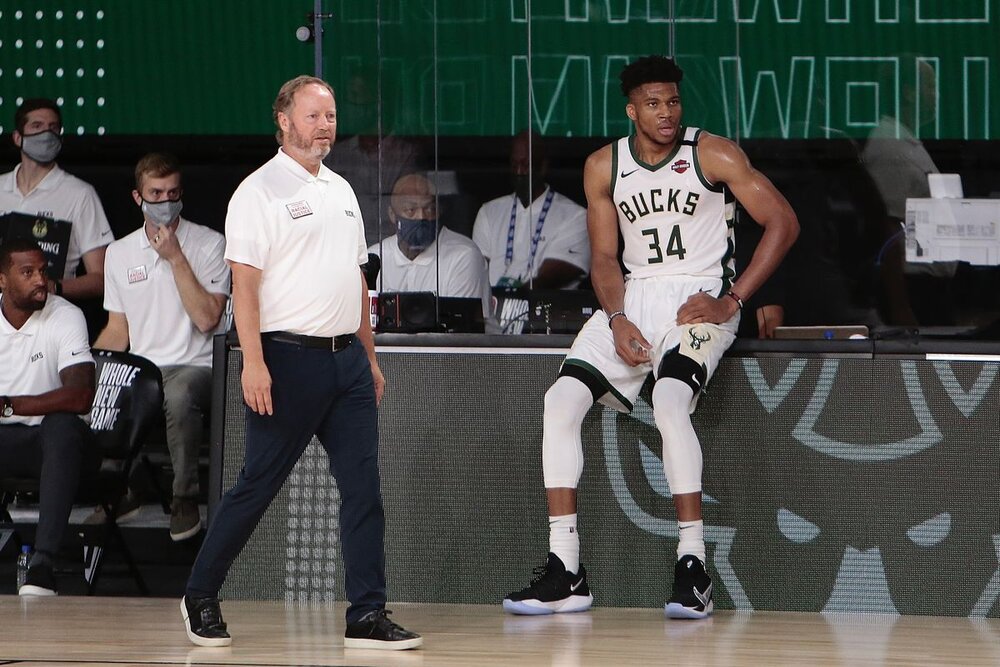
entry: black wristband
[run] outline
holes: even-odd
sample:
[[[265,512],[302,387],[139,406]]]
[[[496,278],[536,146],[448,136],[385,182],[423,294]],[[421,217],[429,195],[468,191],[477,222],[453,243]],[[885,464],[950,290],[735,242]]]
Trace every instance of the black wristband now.
[[[608,324],[609,328],[610,328],[615,318],[620,316],[628,318],[627,317],[624,311],[616,311],[608,316]]]

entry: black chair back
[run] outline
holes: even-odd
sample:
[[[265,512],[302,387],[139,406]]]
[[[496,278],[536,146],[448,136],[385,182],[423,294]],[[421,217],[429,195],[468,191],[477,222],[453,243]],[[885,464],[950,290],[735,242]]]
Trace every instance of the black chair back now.
[[[102,456],[101,477],[117,474],[122,475],[121,484],[125,485],[128,472],[151,428],[161,418],[163,400],[162,375],[156,365],[143,357],[129,353],[94,349],[93,354],[96,365],[96,391],[91,413],[91,426]]]

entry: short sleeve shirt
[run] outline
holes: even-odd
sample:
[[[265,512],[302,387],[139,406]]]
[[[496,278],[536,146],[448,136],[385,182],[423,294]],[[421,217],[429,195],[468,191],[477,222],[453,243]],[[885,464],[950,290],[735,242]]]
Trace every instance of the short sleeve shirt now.
[[[27,196],[22,195],[16,184],[18,165],[13,171],[0,175],[0,215],[10,212],[18,212],[72,222],[72,227],[64,275],[65,279],[74,277],[83,255],[90,251],[110,244],[114,239],[102,205],[93,186],[55,166]]]
[[[183,306],[170,264],[151,247],[145,228],[141,228],[110,245],[105,260],[105,287],[104,306],[107,311],[123,313],[127,320],[131,351],[150,360],[158,366],[186,365],[208,367],[212,366],[212,336],[217,332],[201,333]],[[179,244],[198,282],[208,293],[228,295],[230,284],[229,266],[224,261],[225,238],[219,233],[181,218],[176,231]]]
[[[905,218],[906,198],[926,198],[930,196],[927,174],[938,173],[938,169],[923,145],[906,126],[888,117],[883,117],[878,125],[872,132],[863,151],[863,160],[883,199],[889,216],[901,220]]]
[[[307,335],[328,337],[357,332],[361,323],[361,265],[368,261],[361,213],[355,193],[346,181],[322,164],[316,177],[280,149],[277,154],[240,184],[230,201],[226,221],[226,261],[250,265],[262,271],[259,299],[261,332],[284,331]]]
[[[483,300],[485,314],[489,314],[491,295],[486,263],[478,247],[470,239],[447,228],[442,228],[434,242],[412,260],[401,251],[398,244],[398,237],[394,235],[384,240],[381,245],[373,244],[368,251],[381,257],[381,269],[379,275],[379,290],[387,292],[433,292],[443,297],[479,298]]]
[[[15,329],[0,311],[0,396],[39,395],[62,387],[59,372],[67,367],[82,363],[94,363],[89,346],[85,318],[79,308],[58,296],[48,295],[44,308],[32,314],[20,329]],[[44,417],[15,415],[7,419],[0,418],[0,424],[17,424],[39,425]]]
[[[470,239],[447,228],[442,228],[436,241],[411,260],[399,248],[397,235],[393,235],[379,244],[372,245],[367,251],[380,256],[379,288],[383,291],[392,292],[430,291],[445,297],[481,297],[484,291],[489,290],[485,261],[478,247]]]
[[[537,274],[545,259],[558,259],[578,267],[586,273],[590,267],[590,250],[586,219],[586,209],[558,193],[554,193],[550,207],[545,216],[534,257],[530,257],[532,242],[549,188],[526,208],[513,193],[485,203],[478,212],[473,231],[473,239],[488,261],[490,283],[495,286],[504,277],[526,282]],[[508,241],[512,208],[514,212],[514,232],[512,254],[508,265],[507,259]]]

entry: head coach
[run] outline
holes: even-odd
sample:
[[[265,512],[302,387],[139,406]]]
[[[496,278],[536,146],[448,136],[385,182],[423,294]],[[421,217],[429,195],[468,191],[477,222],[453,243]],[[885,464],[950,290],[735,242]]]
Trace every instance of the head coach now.
[[[366,283],[359,267],[368,260],[359,202],[348,182],[322,164],[336,138],[336,107],[332,86],[319,78],[300,76],[283,84],[273,106],[279,149],[276,155],[242,182],[228,204],[225,258],[232,268],[234,315],[243,355],[242,385],[246,407],[245,463],[235,486],[224,495],[194,565],[180,606],[189,639],[200,646],[225,646],[231,643],[217,597],[229,568],[314,434],[326,451],[341,495],[340,528],[348,601],[345,647],[403,649],[418,647],[423,639],[390,621],[385,610],[384,521],[378,465],[377,405],[385,383],[376,361]]]

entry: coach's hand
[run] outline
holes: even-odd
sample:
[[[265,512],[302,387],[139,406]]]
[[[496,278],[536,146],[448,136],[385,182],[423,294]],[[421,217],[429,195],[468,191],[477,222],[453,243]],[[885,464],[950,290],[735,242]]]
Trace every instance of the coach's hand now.
[[[705,292],[697,292],[689,297],[683,305],[678,309],[676,321],[678,325],[705,323],[721,324],[728,321],[740,307],[736,300],[728,297],[716,298]]]
[[[241,377],[244,399],[247,405],[256,413],[262,415],[273,415],[273,410],[271,391],[271,377],[264,361],[250,362],[245,362]]]
[[[617,316],[611,324],[617,355],[630,366],[637,366],[643,363],[648,363],[650,359],[649,350],[653,347],[644,337],[639,329],[624,316]]]
[[[376,363],[372,363],[371,366],[377,405],[380,404],[385,388],[385,379],[379,367]]]

